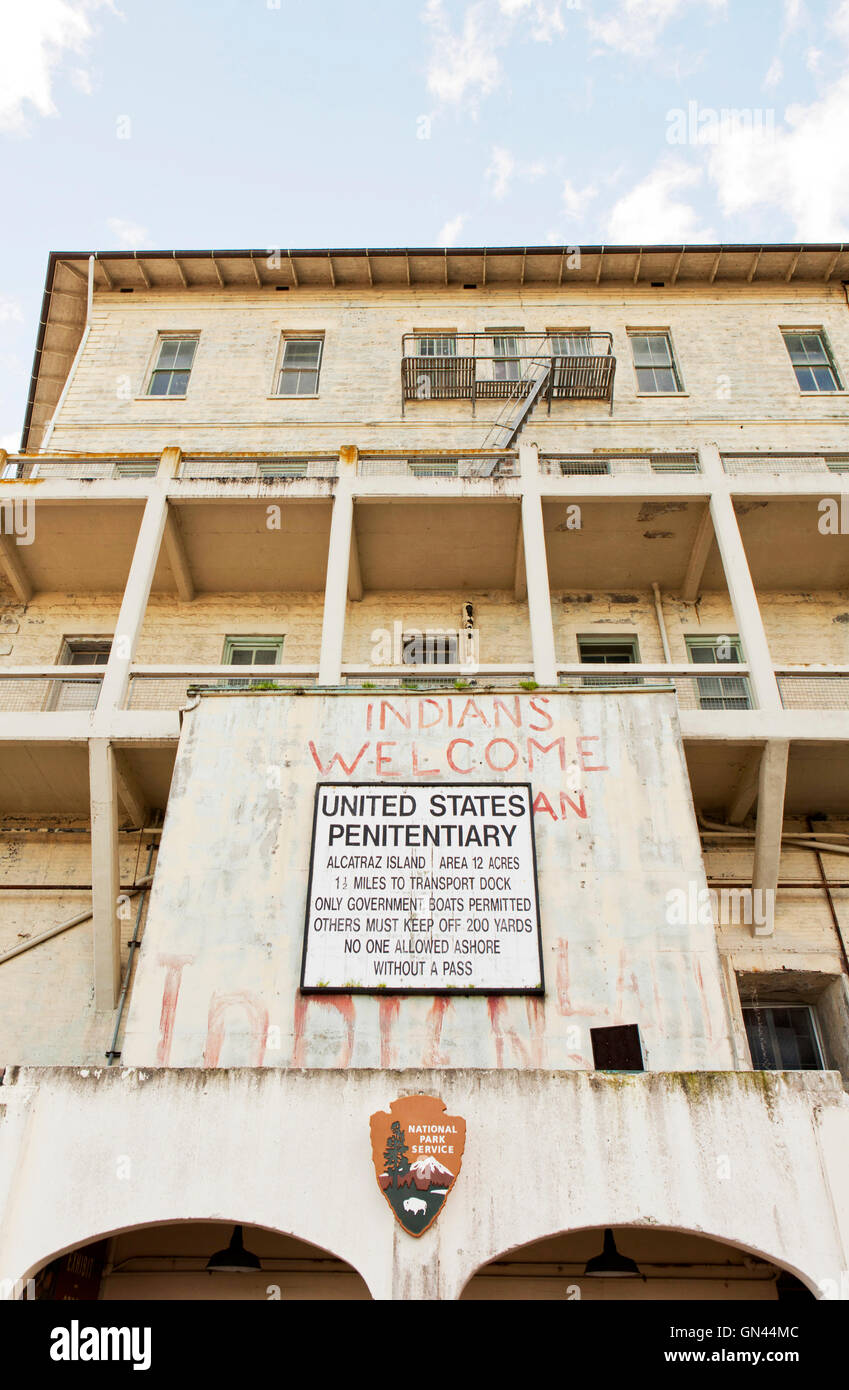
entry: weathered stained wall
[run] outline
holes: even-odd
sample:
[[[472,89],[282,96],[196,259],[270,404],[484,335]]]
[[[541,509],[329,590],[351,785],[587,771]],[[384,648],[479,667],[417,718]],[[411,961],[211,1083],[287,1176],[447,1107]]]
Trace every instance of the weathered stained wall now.
[[[155,1222],[229,1220],[289,1233],[351,1263],[377,1299],[456,1299],[479,1267],[504,1251],[561,1231],[624,1225],[697,1232],[788,1267],[814,1291],[837,1297],[847,1265],[849,1218],[845,1187],[845,1154],[849,1145],[849,1101],[834,1075],[745,1073],[621,1076],[543,1071],[241,1071],[126,1070],[113,1072],[27,1069],[7,1074],[0,1096],[5,1112],[0,1127],[0,1275],[22,1280],[56,1254],[110,1232]],[[369,1116],[402,1094],[437,1094],[468,1126],[462,1171],[439,1219],[419,1240],[399,1231],[376,1184],[370,1153]]]
[[[667,893],[706,884],[673,695],[481,695],[472,700],[468,692],[451,696],[300,696],[205,697],[184,721],[145,937],[124,1042],[123,1061],[130,1065],[221,1066],[502,1066],[591,1068],[590,1026],[639,1022],[649,1069],[658,1070],[736,1066],[713,926],[667,922]],[[413,781],[422,780],[533,782],[546,998],[391,998],[336,996],[305,998],[298,995],[314,786],[321,779]]]
[[[221,663],[226,635],[285,635],[282,662],[318,662],[323,608],[322,593],[198,594],[191,603],[181,603],[171,594],[152,594],[137,651],[138,664]],[[348,602],[343,660],[367,665],[374,646],[372,632],[401,621],[405,629],[458,628],[463,602],[472,601],[480,637],[480,658],[483,663],[518,663],[531,661],[528,608],[508,591],[467,589],[425,593],[407,590],[367,592],[361,602]],[[25,608],[11,598],[0,605],[0,665],[51,664],[59,660],[63,636],[109,636],[115,631],[121,595],[40,593]],[[759,606],[774,661],[789,664],[820,663],[849,664],[849,590],[810,593],[761,592]],[[614,639],[624,634],[638,636],[640,659],[648,664],[664,660],[652,593],[639,587],[625,591],[553,590],[551,595],[557,657],[563,663],[579,662],[578,635],[594,634]],[[727,593],[703,591],[697,605],[684,603],[672,593],[662,597],[673,662],[689,660],[684,638],[736,633],[736,622]]]
[[[50,443],[54,449],[85,449],[107,429],[111,448],[150,448],[158,435],[187,449],[221,448],[221,426],[227,424],[243,449],[334,448],[349,442],[354,427],[361,447],[480,446],[494,409],[481,402],[475,419],[467,402],[412,402],[400,420],[401,334],[429,328],[479,332],[498,324],[524,327],[529,333],[580,328],[612,333],[617,360],[614,419],[603,402],[580,402],[535,412],[531,437],[547,448],[580,450],[598,445],[598,425],[604,426],[605,447],[688,447],[689,424],[696,416],[716,423],[718,443],[741,447],[736,419],[763,420],[766,431],[750,430],[748,446],[799,447],[800,425],[820,426],[822,439],[840,448],[840,423],[848,418],[845,398],[802,403],[779,326],[825,326],[844,377],[849,369],[849,324],[841,286],[796,285],[790,290],[776,285],[651,288],[647,286],[476,291],[458,303],[457,289],[340,291],[296,290],[285,295],[223,291],[96,294],[90,335]],[[685,390],[678,398],[638,397],[627,330],[654,328],[670,330]],[[324,333],[325,343],[318,399],[280,400],[272,395],[280,336],[283,331]],[[201,332],[187,399],[169,402],[143,396],[158,332]]]

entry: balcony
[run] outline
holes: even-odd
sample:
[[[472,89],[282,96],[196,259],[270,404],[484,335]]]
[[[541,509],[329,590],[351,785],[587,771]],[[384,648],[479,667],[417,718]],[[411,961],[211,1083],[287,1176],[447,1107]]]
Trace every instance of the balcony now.
[[[633,475],[697,474],[701,471],[698,455],[691,452],[655,452],[635,451],[631,454],[597,451],[591,454],[550,454],[540,455],[539,464],[541,475],[549,477],[617,476]]]
[[[473,409],[477,400],[519,400],[530,393],[544,375],[540,399],[545,398],[550,413],[552,401],[569,400],[611,401],[616,363],[610,334],[534,335],[453,334],[405,335],[402,339],[402,412],[406,401],[471,400]]]
[[[476,480],[519,476],[517,453],[481,450],[469,455],[446,450],[439,453],[426,453],[418,452],[405,455],[374,453],[360,454],[358,461],[358,474],[362,477],[406,477],[432,480],[449,479]]]

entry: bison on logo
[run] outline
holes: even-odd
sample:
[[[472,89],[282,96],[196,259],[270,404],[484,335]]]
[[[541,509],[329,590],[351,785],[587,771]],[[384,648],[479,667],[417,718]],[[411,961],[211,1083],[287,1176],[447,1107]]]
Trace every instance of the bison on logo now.
[[[465,1121],[461,1117],[446,1115],[446,1104],[435,1096],[415,1095],[391,1102],[389,1112],[378,1112],[370,1117],[372,1154],[379,1187],[402,1227],[413,1236],[421,1236],[436,1219],[459,1173],[465,1144]]]

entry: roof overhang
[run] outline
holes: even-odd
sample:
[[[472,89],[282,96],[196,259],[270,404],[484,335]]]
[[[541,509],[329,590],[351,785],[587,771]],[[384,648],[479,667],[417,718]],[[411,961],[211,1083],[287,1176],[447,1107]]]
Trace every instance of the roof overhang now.
[[[89,261],[92,255],[94,292],[210,290],[242,292],[284,289],[487,288],[623,285],[768,284],[824,284],[849,281],[849,244],[587,246],[463,248],[296,249],[55,252],[50,254],[21,449],[37,448],[60,397],[85,327]]]

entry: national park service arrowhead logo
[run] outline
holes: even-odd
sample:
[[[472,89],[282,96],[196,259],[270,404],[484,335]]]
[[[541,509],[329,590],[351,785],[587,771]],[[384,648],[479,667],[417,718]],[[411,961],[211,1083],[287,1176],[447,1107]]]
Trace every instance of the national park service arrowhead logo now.
[[[465,1119],[447,1115],[445,1103],[435,1096],[416,1095],[396,1100],[390,1104],[390,1112],[377,1112],[370,1120],[373,1160],[379,1186],[400,1225],[413,1236],[421,1236],[436,1219],[459,1173],[465,1144]]]

